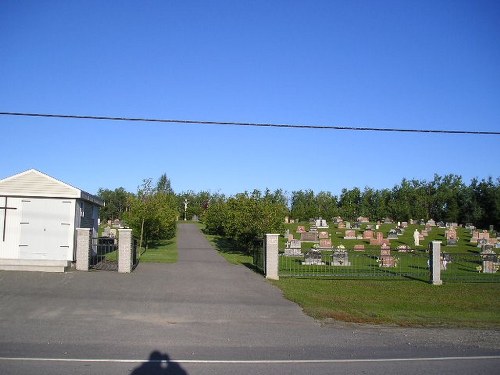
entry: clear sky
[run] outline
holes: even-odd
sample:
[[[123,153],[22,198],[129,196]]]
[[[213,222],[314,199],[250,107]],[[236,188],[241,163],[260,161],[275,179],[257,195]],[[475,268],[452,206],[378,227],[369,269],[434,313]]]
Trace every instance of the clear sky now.
[[[500,2],[475,0],[315,1],[216,1],[24,1],[4,0],[0,2],[0,112],[21,112],[105,116],[419,129],[500,131]],[[500,135],[446,135],[141,123],[0,116],[0,179],[33,168],[94,194],[99,187],[114,189],[121,186],[133,193],[144,178],[157,179],[163,172],[168,175],[176,192],[209,190],[230,195],[247,190],[269,189],[329,191],[338,195],[343,187],[391,188],[403,178],[433,180],[433,175],[458,174],[469,184],[471,178],[500,177]]]

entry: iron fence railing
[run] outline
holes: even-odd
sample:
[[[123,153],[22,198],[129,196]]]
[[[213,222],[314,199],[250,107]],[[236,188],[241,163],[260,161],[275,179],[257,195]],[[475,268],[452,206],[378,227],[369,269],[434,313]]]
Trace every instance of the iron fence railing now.
[[[92,238],[92,251],[90,255],[89,264],[89,268],[93,270],[111,270],[113,271],[118,270],[118,246],[114,238],[104,237],[99,237],[97,238]]]
[[[369,251],[361,252],[346,250],[342,252],[328,251],[318,251],[315,256],[304,254],[300,256],[286,256],[280,252],[278,263],[280,277],[313,277],[367,279],[392,279],[396,278],[410,280],[430,281],[431,277],[429,262],[429,253],[424,251],[404,252],[391,251],[389,255],[382,256],[380,251]],[[445,282],[500,282],[499,263],[485,263],[485,258],[479,253],[454,254],[443,253],[441,264],[441,279]]]

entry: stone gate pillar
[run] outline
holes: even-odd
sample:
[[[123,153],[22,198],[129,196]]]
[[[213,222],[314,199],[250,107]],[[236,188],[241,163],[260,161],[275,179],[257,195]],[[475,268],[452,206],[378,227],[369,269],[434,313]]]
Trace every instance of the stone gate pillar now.
[[[432,241],[431,245],[430,258],[431,280],[432,285],[442,285],[442,281],[440,276],[441,272],[441,241]]]
[[[76,228],[77,235],[76,244],[76,269],[82,271],[89,271],[89,262],[91,249],[92,245],[91,230],[90,228]]]
[[[278,242],[279,234],[266,234],[265,237],[265,272],[266,278],[274,280],[279,280],[278,266],[279,262],[278,251]]]
[[[133,266],[132,229],[118,229],[119,234],[118,239],[118,273],[131,273]]]

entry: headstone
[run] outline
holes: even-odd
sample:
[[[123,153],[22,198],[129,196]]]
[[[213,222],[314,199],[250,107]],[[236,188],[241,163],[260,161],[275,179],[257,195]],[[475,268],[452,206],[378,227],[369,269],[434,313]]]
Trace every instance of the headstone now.
[[[382,267],[387,267],[387,268],[396,266],[396,262],[395,258],[391,256],[390,252],[390,248],[384,247],[381,248],[381,253],[379,266]]]
[[[102,234],[103,237],[110,237],[110,232],[111,228],[108,226],[106,226],[103,231]]]
[[[297,233],[302,233],[306,232],[305,227],[303,226],[298,226],[296,232]]]
[[[288,237],[290,233],[289,229],[286,229],[285,232],[284,237],[287,238],[288,238]]]
[[[329,239],[320,239],[319,242],[319,247],[322,249],[331,249],[332,247],[332,243],[331,239],[327,238]]]
[[[349,222],[345,222],[345,228],[347,229],[351,229],[351,223]]]
[[[110,231],[109,237],[114,238],[118,237],[117,236],[117,229],[113,228],[111,228]]]
[[[457,234],[456,230],[453,228],[451,228],[446,231],[445,230],[445,235],[447,242],[447,246],[456,246],[458,241]]]
[[[329,233],[325,231],[321,231],[320,233],[319,231],[319,237],[320,241],[322,239],[328,239],[329,237]]]
[[[370,220],[366,217],[363,217],[361,216],[357,218],[357,221],[361,223],[368,223],[369,221]]]
[[[495,273],[499,270],[500,264],[498,260],[498,256],[493,249],[493,246],[489,245],[483,245],[482,252],[481,250],[482,264],[482,272],[485,273]]]
[[[362,244],[357,244],[356,246],[355,244],[353,250],[356,251],[363,251],[365,250],[365,246]]]
[[[287,239],[289,241],[293,240],[294,238],[293,234],[289,233],[291,234],[288,234]]]
[[[402,222],[401,225],[402,228],[407,228],[408,226],[408,222]]]
[[[293,240],[288,243],[288,247],[285,248],[284,256],[301,256],[303,255],[301,251],[301,241],[299,240]]]
[[[376,238],[371,238],[370,241],[370,245],[376,245],[380,246],[382,243],[384,239],[383,238],[383,233],[381,232],[376,232]]]
[[[428,225],[432,227],[436,226],[436,224],[434,220],[432,219],[431,219],[427,221],[426,225]]]
[[[316,219],[316,226],[319,228],[324,229],[329,228],[329,227],[326,220],[321,218],[320,217],[317,221]]]
[[[313,248],[305,254],[305,260],[301,263],[304,265],[322,265],[326,264],[322,261],[322,258],[321,251],[318,250]]]
[[[397,233],[395,229],[391,229],[388,234],[388,235],[387,239],[391,240],[392,239],[398,239],[398,237]]]
[[[356,222],[352,225],[352,229],[357,229],[357,230],[361,229],[361,224],[360,222]]]
[[[346,230],[345,233],[344,239],[356,239],[356,234],[355,230]]]
[[[346,226],[344,222],[340,222],[339,224],[338,222],[338,227],[339,229],[343,229],[347,227]]]
[[[316,242],[318,239],[318,233],[316,232],[302,232],[301,235],[301,241],[312,242]]]
[[[332,256],[332,260],[331,265],[336,266],[350,266],[351,264],[348,257],[348,253],[346,250],[340,249],[335,249]]]

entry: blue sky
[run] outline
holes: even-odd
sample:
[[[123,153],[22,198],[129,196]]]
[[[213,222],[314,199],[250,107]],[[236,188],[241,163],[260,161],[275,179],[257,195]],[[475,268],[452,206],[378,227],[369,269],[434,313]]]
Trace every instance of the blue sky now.
[[[0,2],[0,112],[19,112],[130,117],[419,129],[500,131],[500,2],[494,1],[118,1],[5,1]],[[459,174],[467,184],[471,178],[500,177],[500,136],[448,135],[138,123],[0,116],[1,147],[0,179],[33,168],[95,194],[99,187],[114,189],[121,186],[133,193],[144,178],[157,179],[163,172],[168,174],[175,192],[208,190],[230,195],[247,190],[269,189],[329,191],[338,195],[343,187],[391,188],[404,178],[432,180],[434,174]]]

